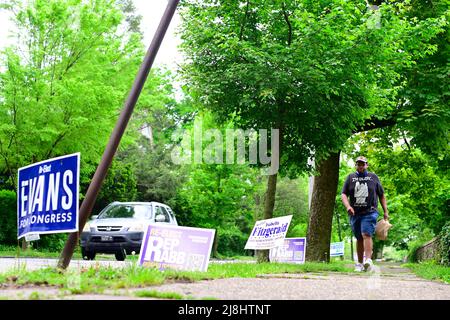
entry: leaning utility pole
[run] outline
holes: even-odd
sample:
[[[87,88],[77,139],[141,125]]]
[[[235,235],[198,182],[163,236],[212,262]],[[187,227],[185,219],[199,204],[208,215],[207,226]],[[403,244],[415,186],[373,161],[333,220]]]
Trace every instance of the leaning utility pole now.
[[[75,248],[79,238],[79,233],[83,230],[84,226],[90,215],[99,191],[115,154],[139,96],[147,78],[159,48],[180,0],[169,0],[165,11],[152,41],[149,47],[143,62],[139,70],[125,104],[101,159],[79,211],[79,231],[70,234],[58,262],[58,268],[63,269],[67,268],[71,260]]]

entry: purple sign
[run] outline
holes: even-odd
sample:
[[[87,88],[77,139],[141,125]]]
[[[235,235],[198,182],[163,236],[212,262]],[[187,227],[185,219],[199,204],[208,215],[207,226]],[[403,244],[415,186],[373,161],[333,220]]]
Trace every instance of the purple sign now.
[[[306,242],[306,238],[285,238],[283,245],[270,249],[269,257],[270,261],[274,262],[297,263],[302,264],[305,262]]]
[[[145,233],[140,252],[139,264],[145,267],[155,267],[161,270],[168,269],[175,269],[191,271],[207,271],[211,251],[215,233],[215,229],[207,229],[187,227],[183,227],[160,224],[150,224]]]

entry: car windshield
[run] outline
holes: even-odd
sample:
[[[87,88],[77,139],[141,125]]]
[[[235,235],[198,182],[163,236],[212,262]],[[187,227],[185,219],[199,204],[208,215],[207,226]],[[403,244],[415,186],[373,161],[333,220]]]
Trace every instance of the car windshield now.
[[[107,208],[99,215],[98,219],[117,218],[127,218],[146,219],[150,218],[151,214],[151,207],[146,205],[131,205],[119,204],[117,205],[113,205]]]

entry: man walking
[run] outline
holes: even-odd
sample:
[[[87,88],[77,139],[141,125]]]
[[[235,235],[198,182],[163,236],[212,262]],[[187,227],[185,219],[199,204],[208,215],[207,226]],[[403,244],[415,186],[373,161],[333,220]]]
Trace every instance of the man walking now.
[[[342,191],[342,201],[350,217],[350,221],[353,233],[357,239],[357,248],[358,262],[355,267],[355,271],[359,272],[364,271],[371,271],[373,264],[372,259],[372,250],[373,246],[372,237],[375,231],[378,214],[377,208],[379,197],[384,213],[384,219],[388,221],[389,217],[383,188],[376,174],[367,171],[368,165],[367,159],[360,155],[356,160],[356,172],[349,175],[344,184]],[[362,260],[365,255],[365,261]]]

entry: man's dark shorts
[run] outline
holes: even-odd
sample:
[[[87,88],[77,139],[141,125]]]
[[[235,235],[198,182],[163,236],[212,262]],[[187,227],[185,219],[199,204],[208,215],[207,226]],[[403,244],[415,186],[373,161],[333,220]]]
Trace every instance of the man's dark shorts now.
[[[358,215],[350,216],[350,221],[353,233],[354,233],[355,237],[359,240],[363,239],[362,234],[364,233],[368,234],[372,237],[375,231],[376,224],[377,222],[378,212],[376,211],[363,215]]]

